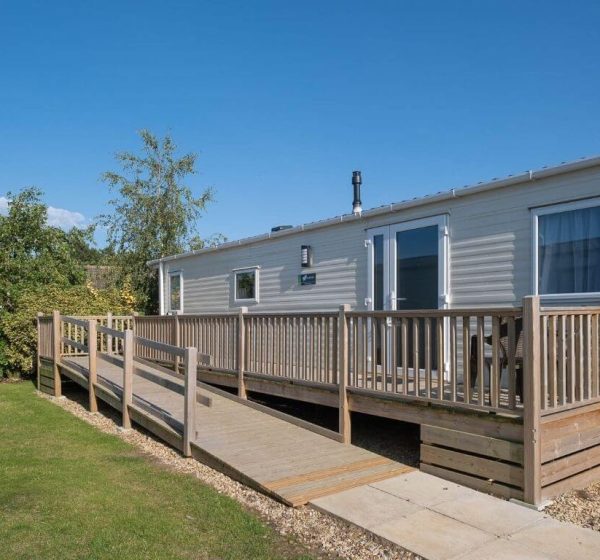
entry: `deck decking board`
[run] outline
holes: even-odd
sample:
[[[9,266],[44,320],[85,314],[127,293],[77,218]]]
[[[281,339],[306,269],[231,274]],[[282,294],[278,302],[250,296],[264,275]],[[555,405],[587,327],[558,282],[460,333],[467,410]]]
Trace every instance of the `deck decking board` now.
[[[397,475],[412,468],[363,449],[339,442],[235,400],[227,395],[198,387],[194,428],[192,435],[192,451],[194,456],[238,479],[264,491],[290,505],[299,506],[317,497]],[[129,408],[132,420],[142,425],[172,445],[179,447],[182,441],[184,399],[183,394],[183,379],[148,364],[136,362],[134,367],[132,404]],[[122,362],[120,356],[103,356],[97,363],[97,396],[120,411],[123,379]],[[88,357],[72,356],[62,361],[61,370],[72,380],[87,387]],[[205,406],[207,398],[211,398],[211,406]]]

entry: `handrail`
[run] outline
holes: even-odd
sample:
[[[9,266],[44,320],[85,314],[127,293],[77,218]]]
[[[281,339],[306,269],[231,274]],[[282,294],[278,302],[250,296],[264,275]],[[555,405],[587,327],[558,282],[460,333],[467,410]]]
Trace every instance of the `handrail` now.
[[[101,325],[97,325],[97,331],[100,333],[112,336],[117,338],[124,339],[125,337],[125,331],[121,331],[117,330],[107,327]]]
[[[63,336],[62,338],[61,336],[61,342],[66,345],[73,347],[83,352],[88,352],[89,348],[88,345],[78,342]]]
[[[285,317],[314,317],[318,318],[329,317],[337,317],[338,313],[336,312],[305,311],[300,311],[298,312],[247,312],[244,314],[246,318],[262,318]]]
[[[540,309],[540,315],[545,316],[551,316],[580,315],[597,315],[600,311],[600,307],[585,306],[577,307],[551,307],[547,306]]]
[[[364,317],[368,318],[373,317],[377,318],[398,317],[416,318],[437,317],[461,317],[465,316],[476,317],[488,317],[492,315],[500,315],[503,317],[516,317],[522,314],[522,308],[507,307],[505,308],[463,308],[441,309],[431,309],[374,311],[350,311],[346,312],[346,317]]]
[[[61,321],[74,325],[82,327],[85,329],[89,328],[88,327],[88,322],[85,320],[78,318],[77,318],[70,316],[62,316],[61,314]]]
[[[179,357],[184,358],[185,356],[185,348],[178,347],[168,344],[155,341],[145,338],[137,336],[134,336],[134,341],[144,346],[152,348],[156,350],[167,352]]]

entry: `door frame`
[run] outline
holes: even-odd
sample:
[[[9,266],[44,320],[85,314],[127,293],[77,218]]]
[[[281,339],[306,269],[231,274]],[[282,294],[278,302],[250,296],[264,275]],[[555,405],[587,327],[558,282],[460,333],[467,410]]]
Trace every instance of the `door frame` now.
[[[396,271],[396,265],[397,249],[395,240],[397,232],[438,225],[438,309],[444,309],[448,307],[449,301],[449,268],[450,264],[449,223],[448,214],[441,214],[430,217],[394,223],[367,229],[367,245],[368,249],[367,268],[367,296],[364,302],[369,311],[373,311],[374,299],[374,236],[383,235],[384,267],[384,293],[383,304],[384,310],[397,310],[396,289],[397,282]]]

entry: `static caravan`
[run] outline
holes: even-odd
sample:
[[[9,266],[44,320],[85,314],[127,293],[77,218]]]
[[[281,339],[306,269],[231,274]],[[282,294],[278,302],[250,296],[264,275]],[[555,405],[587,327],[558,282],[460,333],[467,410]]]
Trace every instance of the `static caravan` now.
[[[352,411],[420,424],[420,469],[488,492],[537,504],[559,493],[600,478],[600,174],[600,157],[577,161],[365,211],[360,206],[361,173],[353,174],[354,198],[352,212],[335,218],[293,227],[275,227],[270,233],[184,254],[171,256],[148,263],[159,271],[161,317],[136,319],[137,333],[173,344],[196,347],[211,360],[197,370],[201,381],[237,389],[238,394],[259,393],[338,408],[340,437],[349,442]]]
[[[222,313],[244,307],[253,312],[331,311],[346,303],[353,310],[399,310],[518,306],[526,295],[539,294],[546,305],[597,304],[600,300],[600,157],[573,162],[369,210],[360,210],[360,173],[354,173],[354,212],[334,218],[293,227],[279,227],[267,234],[225,243],[220,246],[168,257],[149,263],[160,270],[160,314]]]

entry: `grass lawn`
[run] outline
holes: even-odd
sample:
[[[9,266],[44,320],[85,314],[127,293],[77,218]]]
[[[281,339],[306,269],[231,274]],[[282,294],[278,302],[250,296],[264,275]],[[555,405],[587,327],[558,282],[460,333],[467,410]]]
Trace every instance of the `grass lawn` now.
[[[32,383],[0,384],[0,557],[4,559],[176,559],[241,559],[308,558],[297,545],[292,545],[231,499],[223,496],[189,476],[169,472],[137,453],[133,447],[116,437],[102,433],[56,406],[36,396]]]

